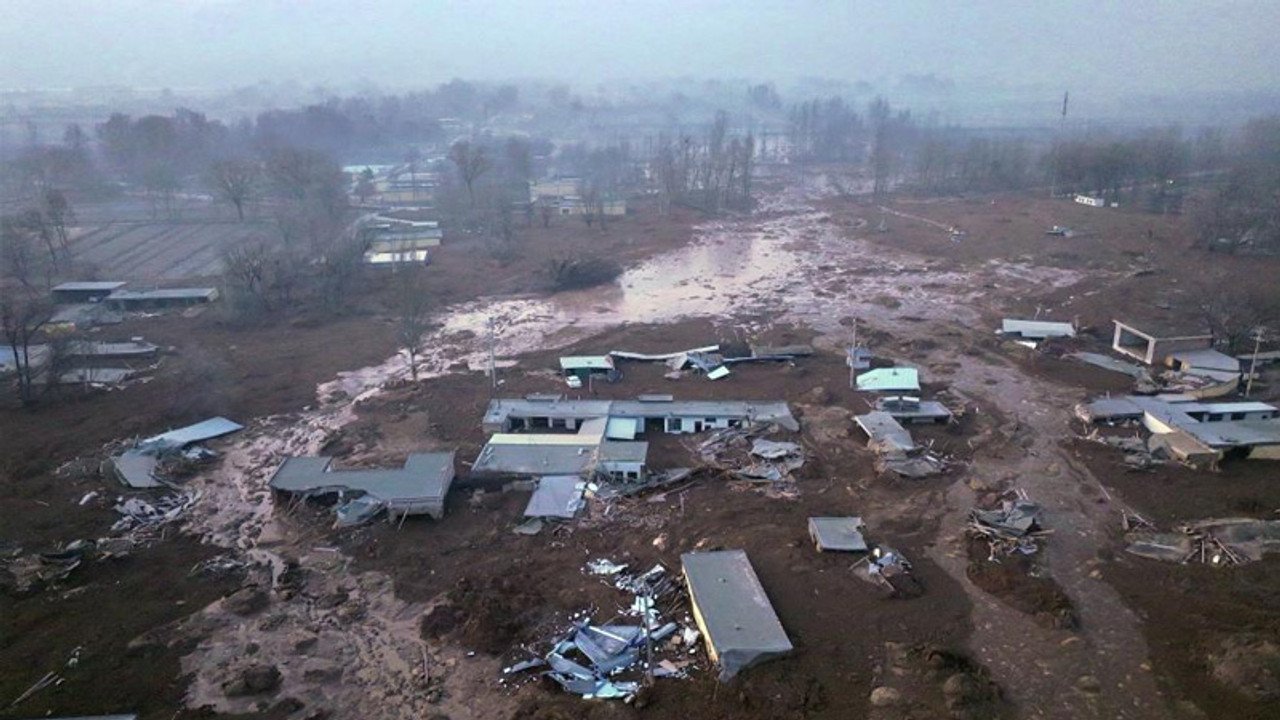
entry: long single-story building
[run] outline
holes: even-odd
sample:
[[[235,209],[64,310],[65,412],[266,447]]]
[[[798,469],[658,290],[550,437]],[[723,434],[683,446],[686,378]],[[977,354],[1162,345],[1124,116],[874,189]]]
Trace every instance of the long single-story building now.
[[[531,396],[521,399],[495,399],[490,402],[483,419],[483,426],[486,431],[496,433],[545,429],[576,430],[583,422],[596,418],[608,419],[606,434],[610,439],[631,439],[636,435],[651,431],[674,434],[693,433],[757,423],[775,423],[791,431],[797,431],[799,426],[785,402],[749,400],[741,401],[709,400],[678,401],[669,395],[643,395],[634,400],[571,400],[556,396]]]
[[[168,289],[140,290],[117,290],[106,297],[103,301],[109,308],[122,311],[135,311],[139,310],[184,307],[214,302],[220,297],[218,288],[172,288]]]
[[[52,298],[55,302],[63,304],[73,304],[97,302],[124,287],[128,283],[121,281],[73,281],[62,283],[53,287],[51,291]]]

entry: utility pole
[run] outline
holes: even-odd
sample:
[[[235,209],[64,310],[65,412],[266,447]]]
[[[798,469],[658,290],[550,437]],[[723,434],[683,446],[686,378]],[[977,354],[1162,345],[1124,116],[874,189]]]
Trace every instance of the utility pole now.
[[[489,331],[489,373],[491,380],[491,389],[497,390],[496,363],[496,341],[495,322],[493,316],[489,316],[487,323]]]
[[[1059,144],[1061,131],[1067,115],[1069,95],[1069,91],[1064,91],[1064,94],[1060,118],[1057,129],[1054,134],[1054,140],[1052,144],[1053,160],[1051,174],[1051,181],[1050,200],[1056,196],[1059,165],[1059,156],[1060,149]]]
[[[1262,341],[1264,329],[1261,326],[1254,329],[1253,337],[1255,341],[1255,347],[1253,352],[1248,376],[1246,384],[1245,397],[1249,397],[1250,395],[1257,363],[1260,347]]]

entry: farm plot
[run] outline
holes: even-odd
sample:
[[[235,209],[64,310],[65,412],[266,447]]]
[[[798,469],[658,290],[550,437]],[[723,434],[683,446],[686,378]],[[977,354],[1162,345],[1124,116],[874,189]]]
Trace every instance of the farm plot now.
[[[95,267],[99,276],[130,280],[173,280],[217,275],[221,270],[221,256],[226,249],[246,240],[260,238],[275,241],[278,237],[278,230],[270,223],[211,222],[207,223],[161,222],[112,222],[94,226],[77,228],[71,243],[72,256],[77,265]]]

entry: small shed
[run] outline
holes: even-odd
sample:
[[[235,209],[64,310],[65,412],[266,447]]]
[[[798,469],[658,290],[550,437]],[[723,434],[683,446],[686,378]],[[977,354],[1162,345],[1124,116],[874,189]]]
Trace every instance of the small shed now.
[[[689,591],[693,615],[704,637],[709,656],[720,667],[719,680],[727,681],[748,667],[789,654],[793,648],[745,552],[741,550],[685,553],[681,556],[683,572]]]
[[[578,356],[560,357],[559,362],[562,374],[566,377],[575,376],[584,381],[591,375],[602,375],[608,377],[616,376],[616,371],[613,358],[607,354],[603,356]]]

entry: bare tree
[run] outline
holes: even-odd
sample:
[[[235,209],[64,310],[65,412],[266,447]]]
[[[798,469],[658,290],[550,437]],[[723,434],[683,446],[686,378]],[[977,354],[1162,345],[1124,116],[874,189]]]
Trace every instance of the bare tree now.
[[[417,273],[411,272],[402,273],[403,280],[398,294],[399,316],[396,333],[397,341],[407,357],[413,381],[418,381],[419,377],[418,363],[421,339],[428,329],[431,308],[429,295]]]
[[[209,168],[208,182],[215,193],[234,206],[240,221],[245,220],[245,205],[257,195],[261,171],[256,163],[241,159],[232,159],[216,162]]]
[[[484,148],[479,146],[472,146],[468,141],[460,141],[452,146],[448,157],[455,165],[463,182],[467,189],[471,205],[475,207],[475,197],[474,186],[477,180],[487,172],[491,165]]]
[[[36,385],[47,359],[36,349],[35,342],[42,329],[50,320],[52,313],[52,302],[36,289],[15,284],[0,285],[0,329],[11,352],[18,384],[18,395],[24,405],[34,404]]]
[[[74,211],[64,193],[57,189],[49,189],[44,193],[42,207],[42,214],[48,227],[58,239],[61,251],[66,256],[70,255],[68,226],[76,221]]]

